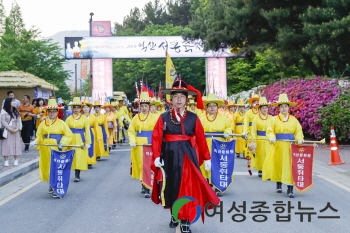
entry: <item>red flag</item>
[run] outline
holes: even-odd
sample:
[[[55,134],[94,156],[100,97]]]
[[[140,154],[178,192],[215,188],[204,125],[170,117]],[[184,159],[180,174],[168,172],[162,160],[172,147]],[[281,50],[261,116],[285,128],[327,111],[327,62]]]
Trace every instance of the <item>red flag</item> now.
[[[158,97],[161,101],[163,99],[162,92],[161,81],[159,84],[158,95]]]
[[[291,144],[291,151],[292,175],[295,187],[300,192],[304,192],[306,191],[313,186],[313,181],[312,177],[313,171],[313,162],[315,147],[313,146],[299,145]]]
[[[144,145],[142,146],[143,156],[143,161],[142,178],[142,182],[145,187],[146,185],[146,188],[151,189],[153,188],[154,174],[155,173],[151,170],[152,160],[152,156],[153,152],[152,151],[152,147],[147,145],[148,146]]]

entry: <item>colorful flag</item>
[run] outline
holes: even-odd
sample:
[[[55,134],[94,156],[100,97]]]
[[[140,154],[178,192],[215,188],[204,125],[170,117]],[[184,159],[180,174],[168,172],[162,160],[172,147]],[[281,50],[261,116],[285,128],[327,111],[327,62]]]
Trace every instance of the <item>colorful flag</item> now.
[[[140,94],[137,84],[136,80],[135,82],[135,86],[138,100],[140,98]]]
[[[158,94],[158,98],[162,101],[163,97],[162,92],[161,81],[159,84]]]
[[[174,82],[177,78],[177,75],[175,67],[169,55],[166,50],[166,74],[165,83],[166,89],[170,89],[172,86]]]

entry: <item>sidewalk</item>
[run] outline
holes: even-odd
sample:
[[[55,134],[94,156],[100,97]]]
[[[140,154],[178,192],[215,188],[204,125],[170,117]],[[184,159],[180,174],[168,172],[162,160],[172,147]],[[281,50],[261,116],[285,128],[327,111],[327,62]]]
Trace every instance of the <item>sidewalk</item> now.
[[[19,156],[19,166],[13,166],[13,155],[9,159],[10,163],[10,167],[4,167],[4,158],[0,155],[0,187],[24,175],[37,168],[39,164],[38,159],[39,155],[38,151],[33,148],[30,148],[29,152],[25,153],[23,152],[21,156]],[[326,149],[329,146],[322,146],[316,147],[315,154],[314,163],[335,171],[341,174],[350,176],[350,146],[348,145],[339,150],[340,157],[345,163],[341,165],[335,165],[329,166],[331,151]],[[24,145],[23,150],[24,152]]]

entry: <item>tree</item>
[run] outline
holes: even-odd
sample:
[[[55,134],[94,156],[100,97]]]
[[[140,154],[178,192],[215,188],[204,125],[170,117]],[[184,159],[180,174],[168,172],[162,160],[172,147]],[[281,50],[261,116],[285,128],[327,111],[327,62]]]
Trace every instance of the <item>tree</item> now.
[[[330,75],[332,69],[334,74],[344,72],[346,65],[350,62],[349,51],[350,40],[348,27],[349,21],[348,13],[350,8],[350,1],[342,1],[311,0],[299,1],[270,1],[248,0],[193,0],[192,9],[194,16],[189,26],[191,30],[186,32],[185,37],[204,39],[206,49],[218,49],[221,42],[225,42],[233,48],[240,48],[239,53],[251,57],[255,57],[255,52],[260,51],[268,46],[279,51],[283,57],[284,63],[288,67],[303,59],[307,67],[316,75]]]
[[[20,7],[14,1],[10,14],[6,19],[5,27],[5,31],[0,40],[0,45],[1,49],[0,54],[0,59],[7,62],[0,67],[1,70],[10,69],[19,70],[33,74],[56,86],[60,89],[57,95],[65,99],[69,99],[69,89],[65,83],[69,76],[69,71],[64,70],[63,65],[66,61],[61,53],[61,48],[50,40],[44,39],[40,39],[40,32],[38,29],[32,28],[28,30],[24,28],[24,24],[21,15]]]
[[[190,11],[191,7],[191,1],[189,0],[169,0],[166,5],[168,14],[167,17],[167,22],[168,24],[172,24],[176,26],[184,26],[182,27],[189,25],[190,20],[192,19],[192,15]]]
[[[2,36],[4,32],[5,28],[5,22],[6,18],[5,11],[3,4],[3,0],[0,0],[0,36]]]

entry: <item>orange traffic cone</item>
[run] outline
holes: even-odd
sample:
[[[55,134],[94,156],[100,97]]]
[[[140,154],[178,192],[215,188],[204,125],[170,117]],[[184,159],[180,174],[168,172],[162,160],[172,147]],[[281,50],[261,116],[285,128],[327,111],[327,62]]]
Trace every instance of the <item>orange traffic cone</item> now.
[[[329,164],[330,165],[339,165],[344,164],[344,161],[341,160],[338,150],[338,146],[336,144],[336,139],[335,141],[336,137],[332,135],[331,134],[330,141],[331,156],[331,160]]]
[[[339,148],[337,149],[341,149],[344,147],[339,146],[338,143],[335,132],[334,127],[335,126],[331,126],[330,129],[330,136],[333,136],[335,141],[335,145]],[[328,150],[330,150],[330,146],[329,148],[325,148]]]

